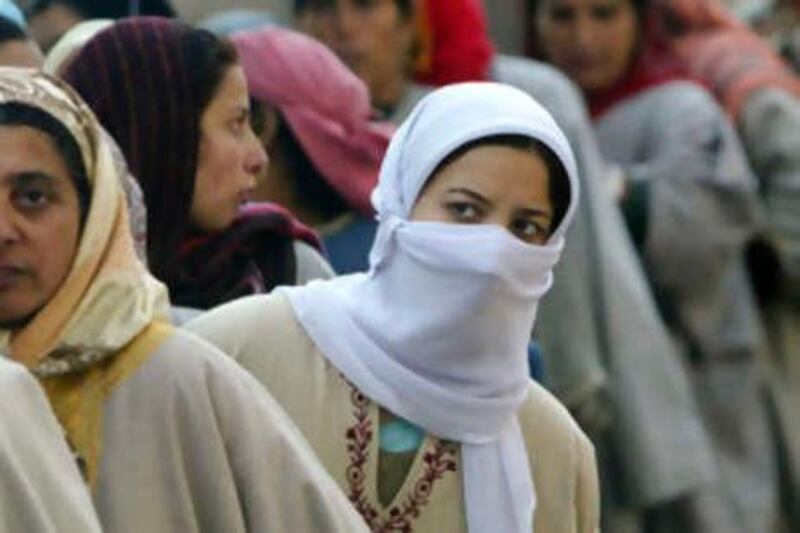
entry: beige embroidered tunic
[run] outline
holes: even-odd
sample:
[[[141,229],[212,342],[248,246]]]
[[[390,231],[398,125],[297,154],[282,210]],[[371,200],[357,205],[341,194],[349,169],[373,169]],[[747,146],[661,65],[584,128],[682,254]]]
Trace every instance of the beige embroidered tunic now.
[[[357,390],[331,365],[298,323],[288,302],[280,295],[247,297],[208,313],[187,325],[189,329],[202,336],[236,359],[268,389],[301,429],[325,466],[375,532],[466,532],[459,447],[430,435],[426,436],[404,477],[402,471],[408,462],[401,457],[381,456],[378,439],[380,408]],[[595,461],[592,446],[561,405],[539,386],[531,382],[529,397],[519,414],[528,450],[537,496],[535,533],[595,532],[599,519],[599,505]],[[398,490],[387,490],[381,484],[405,477]],[[396,492],[390,502],[383,506],[381,494]]]

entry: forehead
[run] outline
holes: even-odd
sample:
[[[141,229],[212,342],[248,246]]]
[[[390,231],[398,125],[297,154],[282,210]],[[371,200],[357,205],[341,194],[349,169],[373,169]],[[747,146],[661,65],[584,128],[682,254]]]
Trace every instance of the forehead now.
[[[39,68],[42,66],[44,59],[40,50],[32,41],[24,40],[11,40],[0,44],[0,65],[20,67]]]
[[[69,174],[66,163],[48,134],[29,126],[16,126],[0,125],[0,180],[10,175],[25,172],[41,172],[58,179],[69,180]]]
[[[401,9],[405,4],[404,0],[305,0],[300,2],[301,7],[300,11],[306,11],[327,9],[338,6],[345,6],[365,8],[379,7],[389,5],[394,5]]]
[[[601,6],[609,6],[632,5],[632,0],[538,0],[538,7],[568,7],[575,8]]]
[[[233,65],[227,68],[213,97],[207,109],[208,112],[227,112],[233,109],[243,106],[249,107],[249,95],[245,75],[241,66],[237,65]]]
[[[470,148],[439,168],[430,179],[429,187],[441,190],[463,187],[491,196],[515,198],[525,202],[549,189],[549,173],[543,158],[535,149],[497,144],[486,144]]]

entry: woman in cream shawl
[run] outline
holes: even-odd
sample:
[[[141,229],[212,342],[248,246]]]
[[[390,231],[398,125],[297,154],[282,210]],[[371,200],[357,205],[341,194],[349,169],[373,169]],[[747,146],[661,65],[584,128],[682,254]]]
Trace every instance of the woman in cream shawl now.
[[[0,69],[0,231],[0,320],[0,349],[39,377],[90,489],[102,526],[106,531],[358,531],[363,525],[317,462],[306,443],[284,414],[258,384],[210,346],[166,325],[167,293],[136,258],[130,235],[124,197],[111,152],[94,116],[72,90],[54,79],[27,70]],[[39,147],[34,157],[19,157],[32,147]]]

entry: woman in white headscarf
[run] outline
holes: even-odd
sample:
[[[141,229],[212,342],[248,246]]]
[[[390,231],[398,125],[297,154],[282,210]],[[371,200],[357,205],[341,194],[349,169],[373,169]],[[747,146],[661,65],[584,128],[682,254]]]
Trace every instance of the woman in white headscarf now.
[[[423,99],[392,140],[372,199],[380,221],[368,272],[243,300],[223,306],[192,323],[188,327],[224,349],[266,385],[301,428],[323,462],[374,531],[522,532],[595,531],[598,523],[597,481],[592,446],[560,405],[528,377],[527,348],[539,301],[552,285],[552,271],[564,246],[564,234],[574,213],[578,195],[577,167],[567,140],[548,113],[525,93],[501,84],[475,83],[446,86]]]

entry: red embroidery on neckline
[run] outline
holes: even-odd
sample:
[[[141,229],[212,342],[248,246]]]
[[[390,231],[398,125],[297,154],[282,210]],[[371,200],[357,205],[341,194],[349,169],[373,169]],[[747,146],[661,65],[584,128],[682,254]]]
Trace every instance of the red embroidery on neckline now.
[[[351,401],[354,407],[353,414],[357,422],[346,431],[347,447],[350,463],[346,471],[346,475],[349,488],[348,497],[374,533],[411,533],[413,529],[413,520],[419,517],[423,507],[428,504],[436,481],[444,477],[447,472],[455,472],[457,468],[456,455],[455,451],[440,440],[436,440],[431,450],[424,452],[423,460],[426,466],[422,476],[415,483],[413,489],[403,502],[388,509],[388,516],[383,517],[369,501],[365,491],[366,476],[365,466],[369,456],[369,445],[374,435],[369,415],[370,400],[354,387],[351,393]]]

